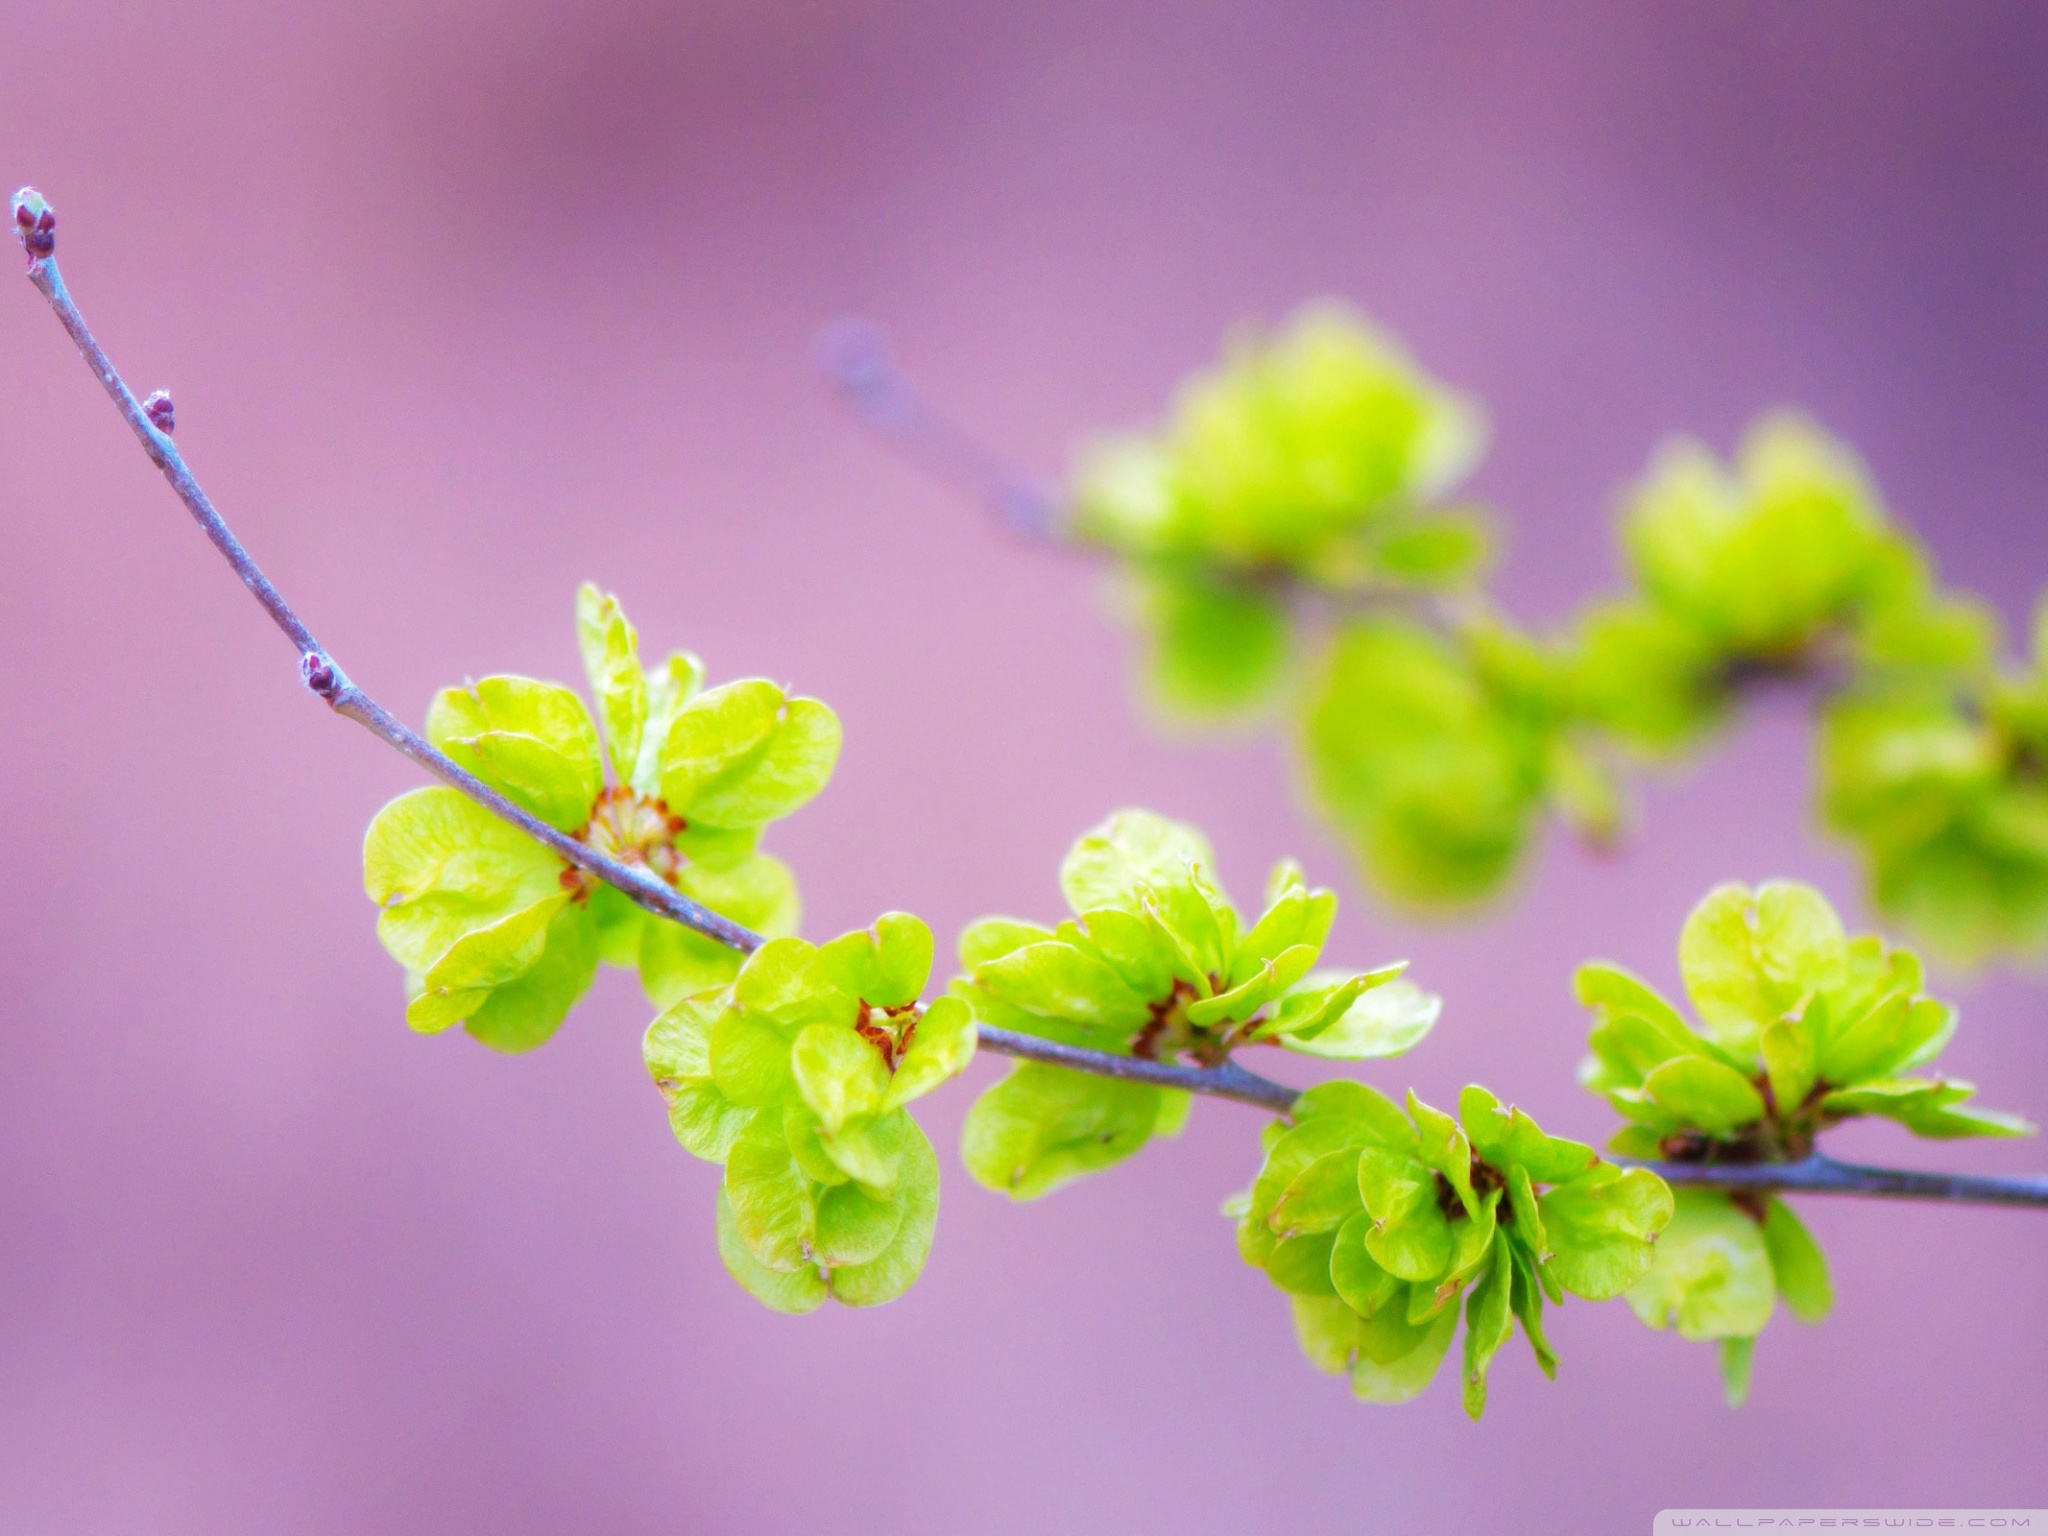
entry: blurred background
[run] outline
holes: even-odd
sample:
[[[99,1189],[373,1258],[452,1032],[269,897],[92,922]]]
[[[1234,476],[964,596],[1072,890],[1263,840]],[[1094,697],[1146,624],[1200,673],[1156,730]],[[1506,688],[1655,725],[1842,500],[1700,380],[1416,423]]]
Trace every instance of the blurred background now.
[[[1531,622],[1560,615],[1611,582],[1614,495],[1669,430],[1726,446],[1759,408],[1796,401],[1865,452],[1895,512],[2018,623],[2048,571],[2048,14],[2018,3],[1393,5],[1089,3],[272,4],[8,0],[0,171],[55,201],[66,277],[136,389],[172,388],[184,448],[236,526],[359,681],[415,720],[438,685],[497,669],[576,679],[571,591],[586,576],[620,591],[651,648],[695,647],[720,677],[761,672],[827,698],[847,726],[838,779],[769,844],[798,867],[815,936],[907,906],[945,935],[984,911],[1050,915],[1067,842],[1115,805],[1145,804],[1206,825],[1240,894],[1289,851],[1347,894],[1332,954],[1363,965],[1405,954],[1448,1005],[1438,1034],[1373,1080],[1439,1097],[1478,1076],[1565,1133],[1602,1136],[1611,1116],[1572,1082],[1584,1032],[1568,971],[1597,953],[1671,983],[1683,913],[1717,879],[1811,878],[1863,920],[1853,869],[1808,828],[1808,731],[1788,699],[1649,794],[1642,835],[1604,863],[1556,842],[1498,911],[1450,929],[1402,925],[1371,906],[1296,800],[1272,742],[1166,739],[1134,712],[1122,638],[1087,565],[1021,546],[858,434],[818,385],[806,349],[821,322],[854,311],[886,323],[907,366],[965,422],[1050,473],[1088,431],[1147,419],[1230,325],[1327,292],[1356,300],[1492,409],[1496,445],[1478,484],[1511,529],[1502,593]],[[1362,1407],[1297,1357],[1283,1300],[1238,1260],[1217,1204],[1256,1168],[1255,1112],[1204,1103],[1184,1138],[1033,1208],[1008,1206],[957,1171],[958,1087],[924,1117],[949,1166],[937,1251],[919,1287],[879,1313],[771,1316],[726,1279],[711,1241],[716,1171],[679,1151],[640,1064],[637,986],[611,972],[553,1045],[525,1059],[410,1033],[359,882],[362,827],[415,772],[303,696],[289,650],[187,522],[27,284],[0,291],[0,795],[0,1531],[1400,1531],[1641,1531],[1662,1505],[2041,1503],[2048,1407],[2048,1223],[2039,1215],[1807,1200],[1841,1296],[1828,1324],[1767,1331],[1748,1408],[1726,1411],[1710,1351],[1643,1329],[1622,1305],[1564,1309],[1555,1386],[1512,1344],[1477,1427],[1448,1379],[1405,1410]],[[2048,979],[1954,976],[1965,1025],[1947,1060],[1994,1104],[2048,1120]],[[1998,1171],[2048,1163],[2040,1145],[1943,1149],[1879,1129],[1840,1134],[1838,1154]]]

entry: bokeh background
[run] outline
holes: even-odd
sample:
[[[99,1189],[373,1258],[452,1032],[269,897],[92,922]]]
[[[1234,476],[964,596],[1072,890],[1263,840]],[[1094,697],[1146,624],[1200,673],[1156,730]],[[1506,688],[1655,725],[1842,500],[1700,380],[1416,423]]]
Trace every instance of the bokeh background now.
[[[437,685],[494,669],[575,678],[571,588],[587,576],[620,590],[648,640],[822,694],[847,725],[837,781],[771,842],[800,869],[816,935],[906,906],[947,934],[983,911],[1048,914],[1067,841],[1115,805],[1141,802],[1207,825],[1240,892],[1290,850],[1348,893],[1334,951],[1362,964],[1406,954],[1449,1003],[1439,1034],[1374,1079],[1440,1096],[1479,1076],[1565,1132],[1599,1136],[1609,1116],[1572,1084],[1583,1029],[1566,978],[1595,953],[1672,981],[1682,914],[1718,878],[1801,875],[1864,914],[1848,860],[1808,829],[1808,732],[1788,700],[1649,793],[1642,836],[1604,864],[1557,843],[1484,922],[1424,929],[1375,910],[1294,801],[1284,754],[1268,741],[1171,740],[1133,712],[1121,637],[1086,566],[1016,545],[849,426],[809,368],[814,329],[848,311],[884,320],[909,367],[967,423],[1049,472],[1088,430],[1145,419],[1230,324],[1327,292],[1355,298],[1492,407],[1496,446],[1478,485],[1512,524],[1503,593],[1532,622],[1560,615],[1611,581],[1614,495],[1668,430],[1726,445],[1760,407],[1798,401],[1854,442],[1950,576],[2022,619],[2048,563],[2048,15],[2026,4],[872,4],[779,0],[630,4],[10,0],[0,12],[0,172],[56,201],[66,275],[134,384],[176,390],[180,441],[244,535],[359,680],[415,719]],[[2048,1502],[2048,1225],[2038,1215],[1807,1201],[1840,1281],[1834,1319],[1765,1335],[1750,1407],[1724,1410],[1710,1353],[1583,1303],[1556,1318],[1557,1385],[1512,1345],[1476,1427],[1447,1381],[1405,1410],[1364,1408],[1297,1358],[1282,1300],[1237,1259],[1216,1203],[1255,1168],[1254,1112],[1204,1104],[1184,1138],[1036,1207],[1011,1207],[949,1172],[936,1255],[913,1294],[878,1313],[773,1317],[727,1281],[711,1242],[715,1171],[678,1151],[640,1065],[638,990],[613,972],[553,1045],[521,1060],[410,1033],[358,879],[361,828],[415,773],[302,695],[290,655],[153,475],[31,289],[0,289],[0,1532],[416,1532],[1635,1532],[1667,1504]],[[1993,1103],[2048,1118],[2048,979],[1956,978],[1966,1014],[1951,1060]],[[1991,1170],[2040,1166],[2040,1147],[1927,1148],[1880,1130],[1841,1135],[1840,1153]],[[968,1092],[955,1088],[926,1117],[948,1154]]]

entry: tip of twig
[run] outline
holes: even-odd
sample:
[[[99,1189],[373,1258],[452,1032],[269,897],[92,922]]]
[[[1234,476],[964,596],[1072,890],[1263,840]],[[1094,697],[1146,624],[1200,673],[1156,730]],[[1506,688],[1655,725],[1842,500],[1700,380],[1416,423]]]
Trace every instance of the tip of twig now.
[[[873,419],[887,421],[900,417],[909,410],[910,397],[894,364],[887,335],[881,327],[865,319],[849,317],[831,322],[819,331],[813,343],[813,356],[820,370],[854,408]]]
[[[168,436],[175,432],[175,407],[169,391],[159,390],[150,394],[142,403],[144,411],[152,425],[160,432]]]
[[[15,194],[12,201],[16,235],[31,260],[39,260],[54,255],[56,222],[53,209],[44,197],[33,187],[24,187]]]

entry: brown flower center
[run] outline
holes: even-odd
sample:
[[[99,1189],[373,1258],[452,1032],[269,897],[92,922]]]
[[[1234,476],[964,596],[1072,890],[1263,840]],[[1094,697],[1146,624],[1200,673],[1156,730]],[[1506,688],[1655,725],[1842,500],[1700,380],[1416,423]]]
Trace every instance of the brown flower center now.
[[[862,999],[855,1030],[876,1049],[891,1075],[896,1072],[910,1044],[922,1015],[922,1008],[915,1003],[877,1009]]]
[[[575,836],[595,851],[627,865],[643,867],[671,885],[685,861],[674,840],[687,827],[684,819],[671,813],[663,800],[642,796],[626,785],[605,788],[594,803],[589,821]],[[580,900],[586,900],[599,883],[597,877],[573,866],[563,869],[560,883]]]

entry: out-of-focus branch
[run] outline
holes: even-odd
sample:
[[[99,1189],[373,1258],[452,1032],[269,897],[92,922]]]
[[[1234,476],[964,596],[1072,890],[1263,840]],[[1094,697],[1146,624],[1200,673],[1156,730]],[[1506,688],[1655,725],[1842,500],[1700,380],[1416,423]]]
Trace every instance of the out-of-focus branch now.
[[[819,367],[854,414],[879,437],[929,473],[980,503],[1011,533],[1034,540],[1055,540],[1061,516],[1061,497],[1038,477],[994,450],[929,405],[895,364],[884,331],[868,321],[847,318],[825,328],[816,339],[815,352]]]

